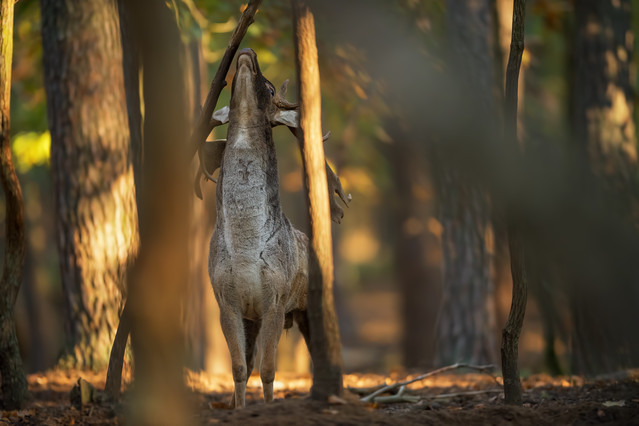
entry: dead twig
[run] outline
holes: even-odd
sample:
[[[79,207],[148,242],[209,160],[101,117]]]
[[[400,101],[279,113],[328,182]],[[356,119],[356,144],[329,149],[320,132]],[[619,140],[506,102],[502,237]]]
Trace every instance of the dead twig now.
[[[471,391],[442,394],[427,396],[420,396],[404,395],[405,386],[402,386],[397,394],[389,396],[377,396],[371,401],[377,404],[398,403],[404,402],[415,403],[423,400],[432,399],[444,399],[479,395],[491,393],[502,393],[503,389],[494,389]]]
[[[360,399],[363,402],[372,402],[377,397],[382,394],[422,380],[429,377],[449,371],[462,368],[472,369],[481,372],[486,372],[495,369],[493,364],[478,366],[461,363],[457,363],[455,364],[440,368],[424,374],[412,379],[385,386],[372,393],[371,394]]]
[[[468,391],[464,392],[460,392],[427,396],[422,397],[422,399],[441,399],[458,397],[479,395],[489,393],[502,393],[504,389],[488,389],[486,390]]]

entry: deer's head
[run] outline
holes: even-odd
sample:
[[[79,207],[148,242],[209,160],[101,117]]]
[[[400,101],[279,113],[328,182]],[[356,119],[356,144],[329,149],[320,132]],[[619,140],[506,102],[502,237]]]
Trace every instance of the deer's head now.
[[[292,103],[284,99],[287,90],[288,80],[284,81],[278,93],[270,81],[263,76],[260,70],[256,54],[250,47],[240,51],[237,58],[237,69],[233,80],[230,105],[215,112],[212,118],[212,128],[229,122],[248,127],[285,125],[299,138],[298,132],[299,128],[298,104]],[[223,151],[226,144],[226,140],[220,140],[203,144],[198,150],[200,161],[200,168],[195,179],[194,186],[196,195],[201,199],[200,176],[204,175],[210,180],[215,181],[211,174],[221,165]],[[336,193],[347,207],[350,200],[350,194],[345,194],[343,190],[339,179],[326,163],[326,168],[330,198],[332,220],[339,223],[343,216],[343,211],[333,196]],[[324,137],[324,141],[329,137],[330,131]]]
[[[284,125],[295,128],[298,126],[298,105],[287,101],[285,97],[288,80],[283,83],[278,94],[273,84],[262,75],[259,66],[256,53],[249,47],[240,51],[237,58],[237,69],[233,80],[230,105],[228,109],[224,108],[216,112],[213,118],[224,123],[229,121],[248,126],[270,125],[271,126]]]

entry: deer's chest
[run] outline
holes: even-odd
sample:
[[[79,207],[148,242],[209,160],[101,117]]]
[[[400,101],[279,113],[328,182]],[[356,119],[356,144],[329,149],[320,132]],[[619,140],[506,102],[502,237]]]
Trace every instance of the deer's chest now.
[[[265,166],[263,159],[242,150],[235,150],[225,155],[222,185],[223,195],[223,203],[224,237],[232,255],[243,255],[253,259],[263,248],[265,242],[269,236],[273,214],[270,210]]]

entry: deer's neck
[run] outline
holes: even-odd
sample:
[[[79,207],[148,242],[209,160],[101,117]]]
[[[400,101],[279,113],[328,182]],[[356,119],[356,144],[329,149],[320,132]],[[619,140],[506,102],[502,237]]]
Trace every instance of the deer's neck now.
[[[274,232],[282,226],[283,217],[280,206],[276,157],[270,126],[245,126],[230,124],[218,185],[218,222],[218,227],[223,228],[224,238],[232,253],[250,257],[261,249]]]

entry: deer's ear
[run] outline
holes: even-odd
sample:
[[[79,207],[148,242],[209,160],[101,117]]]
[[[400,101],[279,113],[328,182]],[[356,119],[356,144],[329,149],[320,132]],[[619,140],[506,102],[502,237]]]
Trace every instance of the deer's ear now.
[[[218,121],[222,124],[228,123],[229,119],[229,108],[230,107],[226,106],[219,110],[215,111],[212,116],[213,119]]]
[[[272,126],[282,125],[286,125],[286,126],[295,128],[299,127],[299,123],[298,112],[297,110],[278,110],[274,115],[272,121]]]

